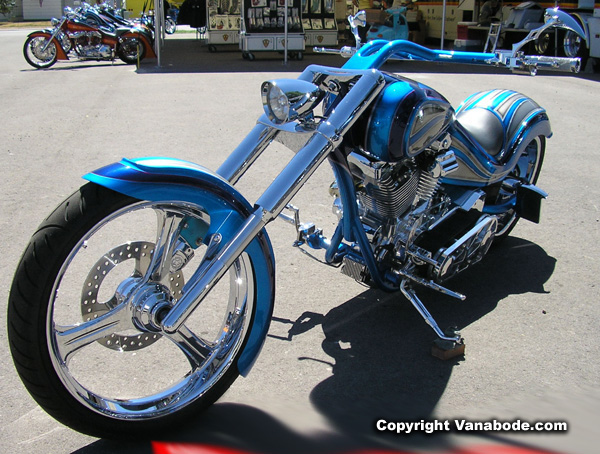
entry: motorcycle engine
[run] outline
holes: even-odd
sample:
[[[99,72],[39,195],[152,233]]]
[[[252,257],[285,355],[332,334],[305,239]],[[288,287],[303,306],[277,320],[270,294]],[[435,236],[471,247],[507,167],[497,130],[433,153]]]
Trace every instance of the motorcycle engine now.
[[[434,90],[422,84],[389,73],[386,77],[388,83],[372,106],[355,124],[347,142],[348,164],[354,180],[359,215],[380,266],[401,276],[409,275],[438,282],[448,279],[482,258],[490,246],[497,228],[497,217],[481,213],[486,195],[478,190],[459,189],[448,194],[442,179],[460,167],[451,146],[451,126],[454,112],[447,100]],[[369,280],[366,265],[357,262],[350,256],[345,256],[342,272],[362,282]],[[341,214],[341,203],[336,202],[334,212]]]
[[[102,44],[102,34],[97,31],[80,31],[82,32],[77,32],[71,35],[76,47],[78,55],[83,58],[94,58],[103,59],[112,57],[112,49],[109,45]]]
[[[456,170],[458,166],[455,155],[449,148],[450,139],[447,135],[443,140],[436,142],[420,156],[393,163],[377,161],[363,153],[355,152],[348,155],[348,164],[354,179],[359,215],[368,235],[377,260],[396,270],[416,269],[419,276],[439,282],[443,282],[482,258],[490,247],[497,227],[497,217],[481,213],[480,195],[475,191],[470,205],[458,206],[444,190],[440,179]],[[352,257],[345,257],[342,272],[362,282],[366,282],[366,268],[352,261]],[[334,212],[340,213],[337,201]]]
[[[444,215],[448,211],[451,200],[439,189],[442,177],[457,169],[457,161],[452,151],[444,150],[437,152],[431,151],[416,158],[407,159],[394,163],[375,161],[360,153],[351,153],[348,157],[349,167],[356,183],[355,187],[359,213],[363,223],[374,231],[379,232],[379,242],[384,236],[387,242],[397,245],[401,243],[408,244],[416,235],[417,231],[421,231]],[[410,227],[411,234],[406,233],[408,224]],[[448,144],[448,139],[442,143]],[[419,228],[415,229],[417,223]]]

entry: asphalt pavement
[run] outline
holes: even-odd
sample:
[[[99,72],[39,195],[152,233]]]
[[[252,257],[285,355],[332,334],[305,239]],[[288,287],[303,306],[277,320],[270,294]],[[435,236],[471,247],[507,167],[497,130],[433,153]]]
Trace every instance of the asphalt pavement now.
[[[539,186],[548,192],[539,226],[522,220],[502,247],[493,249],[483,261],[447,284],[468,297],[463,303],[425,291],[421,296],[441,326],[457,325],[466,341],[465,357],[443,362],[429,355],[433,333],[404,298],[367,289],[293,246],[294,228],[277,220],[268,227],[277,263],[277,289],[274,317],[264,349],[248,378],[239,379],[216,405],[174,433],[156,434],[155,441],[172,443],[168,452],[200,452],[200,446],[213,445],[256,453],[343,453],[378,449],[408,452],[488,452],[498,446],[522,452],[533,449],[570,454],[596,454],[600,416],[600,344],[598,334],[600,315],[600,171],[598,122],[600,90],[598,75],[543,73],[531,78],[491,68],[396,62],[385,68],[432,86],[457,106],[471,92],[507,87],[525,93],[547,109],[555,133],[548,143]],[[14,270],[31,234],[51,210],[83,183],[82,174],[125,157],[166,156],[190,160],[215,170],[252,127],[262,111],[259,88],[262,80],[295,76],[309,63],[342,66],[341,57],[306,54],[304,60],[284,63],[280,54],[257,54],[255,62],[245,61],[234,47],[212,52],[192,34],[167,40],[162,69],[147,61],[139,69],[117,62],[60,62],[47,71],[33,70],[21,56],[26,30],[1,30],[0,37],[0,129],[2,164],[0,168],[0,226],[3,238],[0,269],[0,451],[8,453],[153,453],[151,440],[109,441],[83,436],[54,421],[37,406],[21,384],[10,359],[6,336],[6,303]],[[567,421],[568,432],[470,431],[400,434],[376,431],[376,421]],[[301,220],[314,222],[330,234],[335,221],[327,189],[334,177],[324,164],[292,202],[301,208]],[[240,191],[253,202],[291,155],[269,153],[239,184]]]

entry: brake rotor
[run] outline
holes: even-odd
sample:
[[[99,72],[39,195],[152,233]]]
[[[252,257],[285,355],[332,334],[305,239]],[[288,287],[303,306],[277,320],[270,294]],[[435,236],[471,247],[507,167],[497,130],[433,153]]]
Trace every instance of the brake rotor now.
[[[114,295],[107,301],[99,301],[98,296],[102,284],[109,274],[119,265],[132,260],[135,261],[134,270],[131,277],[143,277],[148,269],[154,250],[154,243],[140,241],[128,243],[118,246],[108,252],[93,266],[84,282],[81,299],[81,312],[84,322],[92,320],[107,313],[115,307],[117,303]],[[147,347],[160,339],[161,335],[157,333],[146,332],[142,333],[136,330],[135,334],[119,333],[114,333],[96,341],[105,347],[119,351],[133,351]],[[184,284],[184,279],[181,271],[170,273],[169,286],[172,297],[176,300],[181,297]]]

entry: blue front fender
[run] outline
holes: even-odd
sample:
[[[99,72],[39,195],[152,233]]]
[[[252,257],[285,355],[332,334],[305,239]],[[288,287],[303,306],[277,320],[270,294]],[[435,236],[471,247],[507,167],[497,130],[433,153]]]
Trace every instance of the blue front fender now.
[[[143,158],[131,160],[125,159],[87,174],[82,178],[99,185],[140,200],[190,203],[200,207],[210,213],[211,221],[207,237],[217,231],[222,234],[224,239],[230,238],[252,211],[252,207],[244,197],[225,180],[204,167],[189,162],[167,158]],[[249,372],[261,349],[267,334],[273,310],[275,287],[275,268],[271,243],[264,228],[245,250],[251,258],[256,281],[256,310],[250,329],[250,334],[237,362],[238,371],[245,376]]]

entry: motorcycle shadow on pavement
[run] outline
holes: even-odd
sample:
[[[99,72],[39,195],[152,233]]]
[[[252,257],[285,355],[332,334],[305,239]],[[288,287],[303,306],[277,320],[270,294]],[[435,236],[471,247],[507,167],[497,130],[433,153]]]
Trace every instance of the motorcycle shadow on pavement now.
[[[322,326],[326,338],[323,344],[324,351],[335,360],[333,375],[316,386],[310,396],[312,404],[343,433],[382,437],[375,430],[376,421],[383,418],[389,421],[411,421],[434,418],[433,412],[445,390],[453,368],[465,359],[462,355],[446,361],[431,356],[430,349],[436,336],[409,302],[399,294],[390,295],[377,291],[367,291],[326,314]],[[506,296],[529,293],[546,293],[544,286],[554,272],[556,260],[535,244],[519,238],[509,237],[502,244],[493,247],[482,261],[444,284],[468,297],[464,302],[416,286],[417,293],[443,330],[452,327],[462,330],[495,309]],[[469,350],[468,335],[466,341],[466,356]]]
[[[275,318],[272,323],[291,323],[287,338],[274,337],[282,342],[293,341],[295,337],[314,329],[322,329],[325,337],[321,348],[331,359],[332,375],[315,386],[309,397],[312,405],[328,423],[331,430],[308,435],[296,432],[272,415],[254,406],[231,403],[218,403],[180,429],[163,437],[169,442],[191,447],[190,454],[195,452],[194,447],[211,445],[260,454],[316,454],[343,453],[363,449],[451,449],[455,442],[443,435],[435,436],[390,437],[376,432],[375,422],[382,418],[394,421],[432,420],[434,410],[446,387],[453,368],[462,361],[462,357],[442,361],[430,355],[430,348],[435,335],[410,304],[399,294],[390,294],[370,289],[325,314],[306,312],[295,321]],[[553,273],[557,261],[536,244],[510,236],[500,245],[492,248],[483,261],[447,283],[448,287],[467,295],[466,302],[459,302],[432,291],[418,290],[421,298],[442,328],[453,326],[463,329],[495,309],[501,300],[510,295],[529,293],[545,293],[544,286]],[[106,440],[100,440],[75,452],[79,454],[93,454],[103,452],[143,453],[152,452],[148,442],[125,445]],[[300,357],[300,361],[323,361],[319,359]]]
[[[85,70],[91,68],[107,67],[120,66],[128,66],[127,64],[120,62],[87,62],[69,61],[64,62],[58,62],[50,68],[43,69],[30,68],[26,69],[22,69],[21,72],[28,72],[51,71],[70,71]]]

